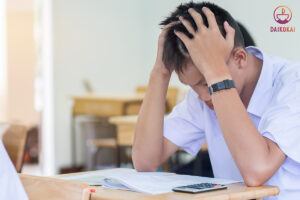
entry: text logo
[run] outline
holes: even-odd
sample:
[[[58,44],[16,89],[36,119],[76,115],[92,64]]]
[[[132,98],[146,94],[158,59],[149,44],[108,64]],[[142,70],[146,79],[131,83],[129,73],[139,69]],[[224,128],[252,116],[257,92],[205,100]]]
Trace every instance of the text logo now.
[[[286,6],[278,6],[274,11],[273,16],[275,21],[280,24],[287,24],[292,18],[292,12],[290,8]]]
[[[276,8],[275,9],[273,13],[274,20],[278,23],[277,26],[270,26],[270,32],[295,32],[295,26],[291,25],[292,24],[286,25],[286,24],[290,22],[292,18],[292,12],[290,8],[286,6],[281,5]]]

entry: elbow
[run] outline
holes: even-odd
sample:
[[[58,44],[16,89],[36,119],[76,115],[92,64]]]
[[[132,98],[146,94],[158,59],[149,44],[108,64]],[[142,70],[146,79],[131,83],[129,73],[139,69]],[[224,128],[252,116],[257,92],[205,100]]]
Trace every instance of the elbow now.
[[[134,163],[134,169],[138,172],[153,172],[157,171],[156,168],[151,167],[143,165],[143,164],[138,163]]]
[[[158,168],[153,166],[149,165],[149,163],[147,163],[141,160],[137,159],[134,160],[133,158],[133,161],[134,169],[139,172],[153,172],[157,171]]]
[[[261,181],[259,178],[255,177],[246,177],[248,178],[244,178],[244,180],[245,184],[249,187],[255,187],[262,186],[264,183],[264,181]]]
[[[264,185],[264,183],[271,177],[268,177],[268,172],[265,170],[260,169],[256,169],[249,172],[243,176],[245,184],[249,187],[256,187]]]
[[[153,172],[157,171],[158,167],[155,166],[153,162],[151,163],[152,162],[147,162],[147,159],[144,159],[142,155],[137,155],[137,154],[133,152],[132,155],[132,159],[134,167],[135,170],[139,172]]]

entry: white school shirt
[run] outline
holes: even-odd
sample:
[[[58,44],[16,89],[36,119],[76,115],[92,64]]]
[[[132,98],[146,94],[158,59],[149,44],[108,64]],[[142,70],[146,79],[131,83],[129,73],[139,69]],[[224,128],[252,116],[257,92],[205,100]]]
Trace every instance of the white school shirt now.
[[[262,70],[257,84],[248,106],[247,111],[254,124],[262,136],[269,138],[277,144],[287,157],[285,161],[277,171],[265,184],[277,186],[281,189],[278,196],[263,198],[269,200],[277,199],[292,200],[300,198],[300,63],[291,62],[281,58],[268,55],[264,53],[256,47],[248,47],[247,51],[251,53],[263,61]],[[199,99],[197,94],[191,89],[184,100],[174,108],[170,115],[165,119],[164,126],[164,136],[172,142],[186,151],[191,154],[196,155],[205,141],[207,142],[208,150],[215,178],[224,178],[244,181],[229,151],[219,126],[215,112],[207,107],[206,104]]]
[[[18,175],[6,151],[1,140],[0,141],[0,200],[28,200],[28,198],[25,192]]]

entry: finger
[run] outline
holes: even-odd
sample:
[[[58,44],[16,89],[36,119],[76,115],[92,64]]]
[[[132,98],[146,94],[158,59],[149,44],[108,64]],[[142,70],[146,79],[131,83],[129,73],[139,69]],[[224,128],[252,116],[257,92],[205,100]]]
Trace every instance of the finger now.
[[[180,23],[180,21],[175,21],[173,22],[172,22],[164,26],[160,35],[163,37],[167,34],[167,30],[168,31],[170,27],[174,26],[176,24]]]
[[[208,27],[211,29],[218,29],[218,27],[214,13],[208,8],[207,7],[203,7],[202,10],[206,17],[208,22]]]
[[[188,45],[190,39],[189,38],[189,37],[182,32],[178,31],[174,31],[175,34],[185,45],[187,48],[187,43]]]
[[[188,10],[189,14],[191,15],[197,26],[198,30],[200,30],[204,28],[205,28],[203,23],[203,19],[200,13],[198,13],[195,9],[191,8],[189,9]]]
[[[226,20],[224,23],[224,28],[226,32],[226,37],[225,37],[227,42],[230,44],[232,44],[232,46],[234,45],[235,29],[230,26]]]
[[[164,30],[168,29],[172,26],[176,24],[180,23],[180,21],[174,21],[164,26],[163,29]]]
[[[195,31],[190,22],[182,17],[181,15],[179,18],[179,19],[181,22],[185,27],[190,34],[194,35],[195,33]]]

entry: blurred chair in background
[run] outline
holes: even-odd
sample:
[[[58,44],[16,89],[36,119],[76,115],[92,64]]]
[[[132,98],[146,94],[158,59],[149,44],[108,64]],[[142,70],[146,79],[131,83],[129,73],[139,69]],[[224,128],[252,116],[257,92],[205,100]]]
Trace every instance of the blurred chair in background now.
[[[7,130],[3,133],[2,138],[3,143],[6,150],[7,151],[10,158],[16,169],[16,171],[20,173],[22,169],[24,161],[25,145],[26,145],[27,137],[27,130],[26,126],[17,124],[1,123],[0,122],[0,126],[7,126]]]
[[[27,140],[25,150],[24,160],[24,164],[38,164],[39,162],[39,157],[40,149],[39,144],[40,146],[39,140],[40,142],[39,138],[40,134],[39,135],[39,130],[38,126],[34,125],[27,128]]]
[[[131,146],[126,146],[118,144],[116,126],[112,124],[108,121],[109,117],[105,116],[95,115],[92,117],[91,115],[88,119],[81,123],[81,128],[83,136],[85,142],[86,152],[86,163],[85,170],[91,170],[107,168],[115,167],[119,167],[123,164],[127,166],[131,166],[131,152],[130,150]],[[179,92],[179,89],[176,87],[169,87],[167,94],[166,109],[166,113],[170,113],[173,108],[176,105]],[[137,115],[142,102],[141,100],[132,110],[132,112],[123,112],[123,116],[132,114]],[[138,86],[135,91],[138,96],[143,96],[146,91],[146,86]],[[133,137],[134,134],[134,128],[126,131],[130,132]],[[90,88],[90,84],[88,82],[89,87],[84,87],[86,88]],[[89,89],[88,92],[92,91]]]
[[[92,170],[99,169],[104,168],[111,167],[111,168],[120,166],[120,152],[117,144],[116,135],[116,127],[108,122],[107,118],[101,117],[93,117],[95,118],[82,122],[81,123],[81,127],[85,142],[87,158],[86,159],[87,163],[86,164],[85,170],[89,171]]]
[[[138,114],[141,105],[143,100],[143,94],[130,94],[126,95],[122,94],[115,95],[95,94],[85,94],[87,95],[72,96],[73,104],[71,124],[71,128],[72,132],[71,135],[72,143],[72,165],[64,168],[61,168],[60,173],[68,173],[82,171],[86,163],[81,162],[77,162],[77,155],[82,154],[83,150],[77,147],[77,141],[81,141],[79,145],[83,146],[83,144],[87,142],[81,142],[84,138],[86,133],[84,131],[80,134],[76,133],[77,128],[78,117],[85,117],[87,122],[90,118],[91,119],[95,120],[95,118],[102,118],[106,121],[109,117],[114,116],[127,115]],[[97,144],[101,149],[101,143],[98,142],[94,143],[89,144]],[[78,137],[83,138],[78,140],[77,136]]]

